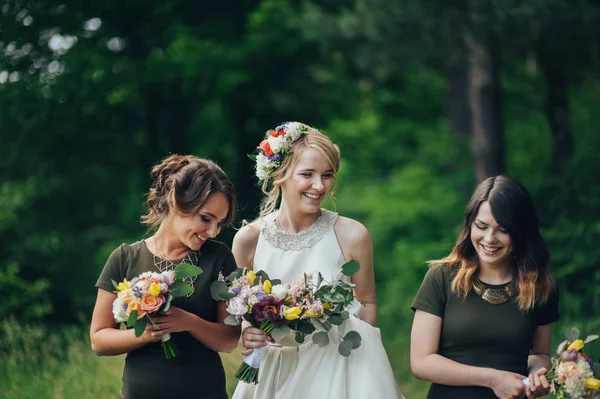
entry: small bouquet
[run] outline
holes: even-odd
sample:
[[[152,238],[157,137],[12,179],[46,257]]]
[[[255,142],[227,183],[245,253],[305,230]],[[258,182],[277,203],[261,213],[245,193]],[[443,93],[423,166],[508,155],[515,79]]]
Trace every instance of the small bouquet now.
[[[329,283],[325,282],[320,273],[302,275],[295,279],[292,284],[282,284],[280,280],[271,279],[264,271],[255,272],[251,270],[239,268],[226,278],[222,276],[211,285],[211,294],[215,300],[226,300],[229,315],[225,320],[225,324],[238,325],[247,320],[251,325],[264,331],[278,343],[292,332],[297,343],[303,343],[307,335],[312,334],[312,341],[320,347],[328,346],[329,340],[328,333],[334,325],[340,326],[351,316],[346,307],[355,301],[353,291],[355,285],[341,278]],[[267,348],[263,347],[255,350],[245,358],[236,374],[236,378],[247,383],[257,383],[260,362]],[[361,336],[355,331],[350,331],[340,338],[338,352],[343,356],[349,356],[352,350],[361,346]],[[358,271],[360,266],[357,262],[352,261],[342,266],[342,274],[349,277]]]
[[[113,303],[113,312],[116,323],[126,323],[128,327],[134,327],[136,337],[141,337],[146,327],[146,319],[156,327],[151,317],[161,312],[166,312],[170,307],[172,299],[190,294],[193,290],[191,284],[186,283],[182,279],[196,276],[202,273],[202,269],[190,264],[180,264],[173,270],[164,271],[160,273],[146,272],[130,281],[126,279],[118,283],[112,280],[117,297]],[[179,352],[177,346],[172,342],[170,334],[166,334],[160,338],[166,359],[174,358]]]
[[[552,365],[551,370],[545,375],[550,385],[550,392],[555,395],[559,399],[586,399],[595,398],[597,392],[600,388],[600,380],[593,377],[600,376],[600,364],[592,362],[590,358],[581,351],[586,344],[595,340],[600,336],[592,334],[583,340],[579,339],[580,331],[576,328],[570,328],[565,331],[566,339],[558,347],[556,352],[557,356],[551,359]],[[528,377],[523,382],[528,387],[531,385]]]

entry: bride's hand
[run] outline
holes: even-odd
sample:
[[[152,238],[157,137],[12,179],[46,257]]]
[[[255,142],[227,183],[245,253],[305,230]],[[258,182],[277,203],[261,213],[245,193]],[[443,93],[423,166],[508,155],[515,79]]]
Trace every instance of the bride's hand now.
[[[244,349],[241,353],[246,356],[252,353],[254,349],[256,349],[266,346],[267,342],[271,340],[269,336],[263,331],[259,329],[250,326],[250,327],[245,328],[242,334],[242,342]]]

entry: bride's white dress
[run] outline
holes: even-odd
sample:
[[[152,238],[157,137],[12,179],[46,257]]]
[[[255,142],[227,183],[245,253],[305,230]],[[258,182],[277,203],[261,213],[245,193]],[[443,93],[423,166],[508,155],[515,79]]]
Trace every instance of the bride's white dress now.
[[[304,344],[298,345],[291,336],[280,344],[270,344],[260,365],[258,385],[239,382],[232,399],[293,399],[297,398],[326,399],[392,399],[403,398],[396,382],[385,350],[382,344],[379,329],[353,316],[339,330],[335,327],[329,332],[330,342],[328,346],[321,348],[314,344],[309,335]],[[260,233],[254,258],[254,271],[264,270],[273,279],[279,279],[283,282],[291,283],[293,279],[304,273],[320,272],[327,281],[334,279],[341,270],[341,266],[346,263],[333,228],[338,216],[336,213],[323,209],[321,215],[309,229],[297,234],[284,232],[278,228],[274,213],[261,219]],[[339,335],[351,330],[357,331],[362,336],[362,344],[347,357],[341,356],[338,352]]]

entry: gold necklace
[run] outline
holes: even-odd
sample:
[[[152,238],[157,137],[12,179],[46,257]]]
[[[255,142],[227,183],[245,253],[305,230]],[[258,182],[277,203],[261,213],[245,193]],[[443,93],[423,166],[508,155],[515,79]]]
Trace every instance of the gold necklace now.
[[[184,263],[193,264],[191,265],[197,266],[200,253],[200,251],[189,251],[187,255],[182,259],[182,261],[176,264],[172,261],[161,256],[158,251],[158,247],[157,242],[155,236],[153,236],[156,254],[153,253],[153,261],[154,265],[161,273],[168,270],[174,270],[179,264]],[[197,279],[197,275],[192,277],[185,278],[181,279],[192,287],[192,291],[185,297],[190,297],[194,292],[194,283]]]
[[[509,284],[501,288],[493,288],[485,286],[483,282],[477,278],[476,278],[473,284],[473,289],[477,295],[478,295],[485,301],[491,304],[496,305],[505,303],[515,296],[516,292],[516,285],[513,279]]]

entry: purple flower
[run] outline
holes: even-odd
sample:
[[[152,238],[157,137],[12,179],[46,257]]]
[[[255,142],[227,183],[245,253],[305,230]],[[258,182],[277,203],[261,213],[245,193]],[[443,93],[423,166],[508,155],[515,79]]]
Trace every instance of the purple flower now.
[[[252,313],[255,320],[259,322],[265,320],[272,321],[275,327],[279,327],[284,324],[285,321],[282,317],[279,311],[281,306],[284,302],[283,300],[277,300],[272,296],[266,296],[263,301],[255,303],[252,307]]]
[[[268,158],[270,161],[279,162],[282,160],[282,155],[280,153],[276,153],[268,157]]]
[[[275,128],[275,131],[284,130],[285,130],[285,127],[287,123],[283,123],[285,124],[280,125]]]
[[[260,292],[255,295],[258,301],[261,301],[268,295],[262,292]]]
[[[134,286],[132,289],[133,292],[135,297],[139,298],[142,297],[142,291],[140,287]]]
[[[241,288],[239,287],[235,287],[231,289],[231,293],[236,294],[234,295],[239,295],[241,291]]]

